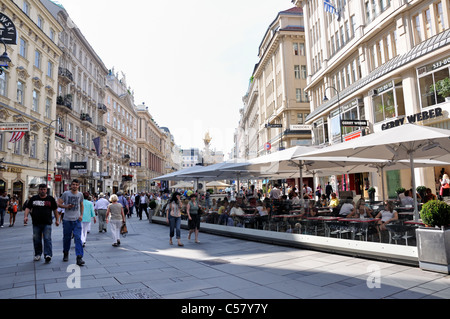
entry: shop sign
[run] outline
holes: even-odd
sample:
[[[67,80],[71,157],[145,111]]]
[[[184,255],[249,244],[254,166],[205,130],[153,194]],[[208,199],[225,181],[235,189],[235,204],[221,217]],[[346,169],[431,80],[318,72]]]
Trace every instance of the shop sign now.
[[[1,39],[3,43],[11,45],[16,45],[17,39],[17,31],[14,24],[9,17],[8,17],[2,13],[0,13],[0,25],[4,26],[0,28],[0,39]]]
[[[348,126],[353,127],[351,126],[362,127],[367,127],[368,125],[368,121],[366,120],[342,120],[341,123],[342,126]]]
[[[312,130],[312,129],[311,125],[303,125],[297,124],[299,125],[290,125],[290,130],[295,131],[306,131],[304,130],[308,131]]]
[[[430,110],[403,117],[386,123],[382,124],[381,129],[384,130],[396,127],[402,125],[406,123],[414,124],[414,123],[438,117],[443,116],[443,112],[442,108],[437,108]]]
[[[55,182],[62,182],[62,175],[58,174],[55,174]]]
[[[70,162],[70,169],[75,170],[87,170],[87,162]]]

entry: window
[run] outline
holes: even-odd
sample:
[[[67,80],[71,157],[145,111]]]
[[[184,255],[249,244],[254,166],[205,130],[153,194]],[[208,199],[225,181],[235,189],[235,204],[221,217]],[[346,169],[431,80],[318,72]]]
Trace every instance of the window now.
[[[47,72],[47,76],[51,78],[53,77],[53,63],[50,61],[48,61]]]
[[[22,153],[22,143],[23,139],[20,140],[16,142],[15,142],[13,147],[14,147],[13,153],[17,155],[21,155]]]
[[[297,113],[297,124],[304,124],[304,120],[303,113]]]
[[[417,16],[413,17],[413,23],[414,33],[415,43],[416,45],[422,42],[421,26],[420,15],[415,15]]]
[[[44,27],[44,21],[42,17],[40,16],[38,16],[37,22],[37,26],[42,30]]]
[[[405,115],[405,107],[404,103],[403,90],[401,81],[394,85],[393,82],[389,82],[381,87],[375,90],[375,94],[372,98],[373,111],[375,119],[374,118],[374,123],[385,121],[385,120],[403,115]]]
[[[301,102],[302,100],[302,94],[301,89],[298,89],[297,87],[296,92],[296,102]]]
[[[7,79],[6,72],[3,72],[0,76],[0,95],[5,96],[7,95]]]
[[[30,6],[28,2],[26,0],[25,2],[24,0],[22,9],[25,14],[29,15],[30,13]]]
[[[20,42],[19,53],[22,57],[26,58],[27,52],[27,42],[22,38],[20,38]]]
[[[301,75],[302,79],[306,79],[307,77],[307,70],[306,65],[302,65],[301,68]]]
[[[30,157],[33,158],[37,158],[37,135],[35,134],[31,134],[30,139],[29,145],[30,151]]]
[[[322,145],[326,143],[328,143],[328,126],[327,122],[322,119],[320,119],[320,120],[314,123],[313,127],[314,141],[314,145]]]
[[[301,56],[305,56],[306,52],[305,54],[305,45],[304,43],[300,43],[299,46],[300,54]]]
[[[299,48],[298,43],[293,43],[293,47],[294,55],[297,56],[299,55]]]
[[[300,79],[301,77],[300,71],[300,67],[299,65],[295,65],[294,68],[295,77],[296,79]]]
[[[32,99],[32,110],[36,112],[39,112],[39,92],[37,90],[33,90]]]
[[[425,19],[426,17],[425,26],[425,34],[427,39],[431,37],[433,34],[432,22],[431,18],[431,14],[430,9],[427,9],[425,12]]]
[[[445,22],[443,13],[442,2],[438,2],[440,3],[435,4],[435,12],[437,12],[436,20],[437,24],[437,31],[438,33],[442,32],[445,29],[444,20]]]
[[[441,66],[441,62],[439,61],[432,64],[418,69],[418,76],[421,104],[422,108],[445,102],[445,99],[434,90],[435,84],[439,81],[449,77],[450,75],[448,66],[446,65]]]
[[[45,109],[45,115],[47,118],[51,118],[51,110],[52,102],[50,98],[46,98]]]
[[[54,42],[55,40],[55,31],[51,28],[50,27],[49,34],[50,39]]]
[[[41,68],[41,54],[40,52],[36,50],[35,53],[35,57],[34,66],[39,69]]]
[[[24,83],[22,81],[18,81],[17,84],[17,102],[22,105],[24,105]]]

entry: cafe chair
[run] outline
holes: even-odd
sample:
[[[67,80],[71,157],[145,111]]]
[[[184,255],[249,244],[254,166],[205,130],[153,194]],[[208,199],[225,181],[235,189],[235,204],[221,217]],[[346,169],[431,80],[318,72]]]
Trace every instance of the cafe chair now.
[[[408,234],[409,230],[411,230],[411,227],[401,224],[388,224],[387,223],[386,228],[388,230],[389,236],[389,241],[390,245],[394,240],[396,245],[398,241],[404,239],[407,246],[408,246],[408,238],[412,238],[415,236],[413,235]]]

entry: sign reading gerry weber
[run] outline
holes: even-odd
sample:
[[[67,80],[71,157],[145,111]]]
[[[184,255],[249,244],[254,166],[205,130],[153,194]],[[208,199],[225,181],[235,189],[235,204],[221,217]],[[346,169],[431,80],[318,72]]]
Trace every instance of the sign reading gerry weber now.
[[[442,108],[436,108],[434,109],[425,111],[411,115],[406,116],[386,123],[382,124],[381,129],[384,130],[396,127],[405,124],[405,118],[409,123],[413,124],[417,122],[435,118],[438,117],[443,116],[443,112]]]

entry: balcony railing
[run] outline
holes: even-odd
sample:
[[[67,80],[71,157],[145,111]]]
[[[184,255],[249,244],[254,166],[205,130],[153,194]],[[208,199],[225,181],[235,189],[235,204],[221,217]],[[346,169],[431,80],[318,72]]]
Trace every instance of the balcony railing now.
[[[108,111],[107,107],[103,104],[102,103],[98,103],[98,110],[99,110],[106,113]]]
[[[65,68],[59,67],[58,72],[58,76],[67,78],[68,79],[72,82],[73,82],[73,76],[71,72],[67,69]]]
[[[72,110],[72,105],[71,98],[68,96],[62,97],[64,96],[58,96],[57,99],[57,105],[64,106],[70,110]]]
[[[100,133],[107,134],[107,128],[105,126],[101,125],[97,125],[97,129]]]
[[[82,121],[86,121],[90,123],[93,123],[92,119],[89,114],[85,113],[81,113],[80,118]]]

